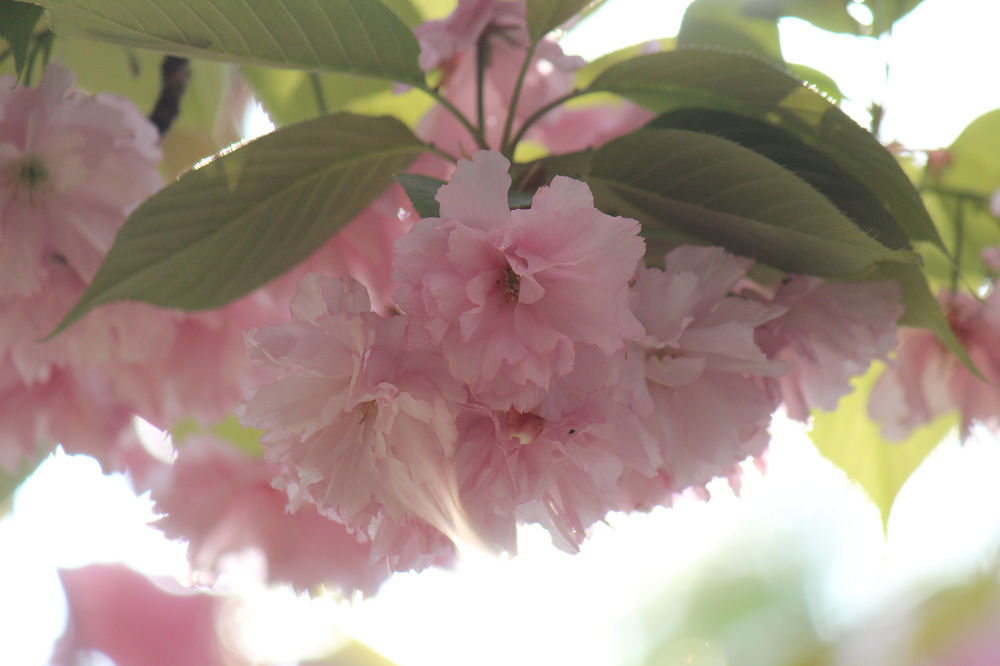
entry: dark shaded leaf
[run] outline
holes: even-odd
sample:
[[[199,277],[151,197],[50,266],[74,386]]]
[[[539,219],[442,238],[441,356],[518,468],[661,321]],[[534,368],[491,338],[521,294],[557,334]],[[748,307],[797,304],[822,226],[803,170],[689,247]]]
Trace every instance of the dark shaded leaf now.
[[[41,7],[11,0],[0,0],[0,38],[9,44],[15,67],[16,76],[19,80],[27,62],[28,51],[33,31],[43,11]]]

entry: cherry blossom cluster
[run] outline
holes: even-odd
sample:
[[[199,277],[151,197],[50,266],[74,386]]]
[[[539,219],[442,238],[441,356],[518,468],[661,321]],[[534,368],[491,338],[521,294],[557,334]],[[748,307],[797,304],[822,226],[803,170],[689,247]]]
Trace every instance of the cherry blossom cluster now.
[[[737,472],[737,462],[764,452],[771,415],[785,399],[796,411],[832,404],[849,389],[845,379],[895,347],[895,323],[901,312],[897,285],[831,284],[794,276],[767,292],[745,280],[752,262],[711,247],[681,246],[666,255],[663,269],[642,267],[645,248],[637,222],[599,212],[585,183],[558,176],[535,194],[530,208],[509,210],[509,162],[498,153],[482,150],[459,163],[451,181],[439,190],[440,217],[421,220],[395,244],[396,315],[372,313],[366,289],[354,281],[307,275],[291,305],[292,322],[251,333],[247,345],[254,360],[281,373],[275,382],[258,387],[239,414],[244,425],[261,429],[266,458],[281,470],[277,485],[287,492],[293,509],[306,507],[343,526],[369,549],[368,560],[393,570],[419,568],[453,557],[455,540],[470,540],[493,549],[514,552],[517,523],[542,523],[562,549],[577,550],[591,525],[613,510],[647,509],[670,502],[676,493]]]

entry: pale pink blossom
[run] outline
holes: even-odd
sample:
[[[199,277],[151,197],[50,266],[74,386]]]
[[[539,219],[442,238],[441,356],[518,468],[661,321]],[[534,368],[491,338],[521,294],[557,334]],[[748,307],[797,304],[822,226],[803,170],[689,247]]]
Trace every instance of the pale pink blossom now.
[[[896,282],[833,283],[814,278],[795,276],[786,279],[776,291],[773,303],[787,307],[786,313],[758,330],[757,341],[769,356],[792,363],[792,370],[779,380],[784,402],[791,418],[805,421],[812,409],[834,410],[841,396],[851,392],[850,378],[865,372],[872,360],[886,358],[897,345],[897,321],[903,312],[900,287]]]
[[[495,409],[527,412],[540,403],[554,378],[568,374],[573,368],[575,344],[592,344],[608,355],[623,349],[626,340],[643,332],[627,304],[627,285],[645,248],[636,221],[608,216],[595,209],[589,188],[583,183],[559,176],[535,194],[531,209],[508,210],[509,162],[497,153],[479,151],[471,161],[461,161],[452,180],[437,192],[442,217],[422,220],[396,244],[395,279],[403,285],[396,294],[397,302],[410,319],[409,342],[414,345],[439,344],[453,376],[469,386],[476,399]]]
[[[218,626],[224,597],[185,588],[172,579],[151,580],[119,564],[95,564],[77,569],[63,569],[58,572],[66,594],[68,619],[65,632],[57,644],[51,663],[60,666],[69,666],[83,662],[91,652],[103,653],[118,666],[176,666],[183,664],[206,666],[235,666],[246,662],[225,647]]]
[[[456,426],[449,402],[461,399],[465,394],[449,377],[440,356],[432,351],[409,352],[403,348],[404,317],[383,318],[371,311],[364,288],[356,282],[308,276],[292,304],[293,322],[255,332],[247,339],[252,357],[283,372],[276,381],[254,391],[240,417],[244,424],[268,431],[262,439],[268,459],[280,465],[293,508],[303,501],[313,503],[321,514],[345,524],[374,544],[399,544],[432,540],[429,531],[454,532],[461,517],[451,459],[455,446]]]
[[[38,88],[18,87],[4,95],[0,112],[0,298],[32,295],[40,290],[48,273],[46,259],[53,256],[70,267],[86,283],[97,270],[127,214],[162,185],[156,169],[160,158],[157,130],[128,101],[111,95],[90,96],[73,90],[73,75],[56,64],[49,64]],[[9,76],[0,78],[0,88],[9,89],[15,84]]]
[[[298,589],[312,589],[322,584],[337,586],[348,594],[356,590],[369,594],[374,593],[390,572],[385,559],[371,561],[371,545],[364,544],[343,525],[320,516],[313,504],[301,505],[294,512],[287,509],[288,495],[270,484],[280,471],[276,465],[239,452],[231,445],[208,436],[196,436],[184,440],[173,463],[159,466],[144,476],[158,511],[166,514],[155,524],[171,538],[182,538],[189,542],[189,555],[194,569],[216,573],[224,556],[251,549],[263,554],[269,581],[290,583]]]
[[[764,379],[786,373],[788,364],[769,359],[755,341],[755,330],[783,313],[786,308],[732,295],[753,261],[733,256],[718,247],[682,246],[665,255],[664,269],[650,268],[640,269],[633,288],[634,308],[648,334],[631,344],[630,359],[642,368],[649,405],[640,412],[641,423],[657,444],[652,474],[630,469],[620,482],[622,507],[647,509],[658,504],[668,504],[672,495],[690,487],[699,488],[715,477],[727,476],[743,458],[761,455],[768,442],[767,427],[779,398]]]
[[[967,437],[973,424],[978,421],[996,430],[1000,425],[1000,350],[996,342],[1000,339],[1000,296],[994,291],[982,303],[972,296],[961,293],[942,296],[942,305],[955,336],[964,347],[985,381],[975,375],[928,330],[905,328],[900,333],[901,342],[898,352],[874,387],[869,405],[870,416],[882,424],[882,432],[890,439],[904,439],[914,428],[932,421],[937,417],[957,410],[960,416],[961,437]]]

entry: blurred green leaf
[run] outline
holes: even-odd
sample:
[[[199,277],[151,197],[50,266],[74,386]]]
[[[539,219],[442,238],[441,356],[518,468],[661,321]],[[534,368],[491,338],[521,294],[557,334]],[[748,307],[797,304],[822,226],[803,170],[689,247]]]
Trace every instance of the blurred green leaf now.
[[[877,36],[891,29],[894,23],[914,9],[923,0],[861,0],[860,4],[865,5],[872,14],[872,26],[867,26],[857,21],[848,11],[849,0],[742,0],[742,6],[748,14],[764,17],[775,18],[786,16],[801,18],[824,30],[857,35],[873,34]]]
[[[593,0],[526,0],[526,14],[529,33],[533,42],[540,40],[548,33],[561,25],[588,5]]]
[[[974,119],[959,135],[947,150],[951,163],[942,169],[936,184],[942,187],[973,193],[979,193],[987,197],[1000,188],[1000,108],[988,112]]]
[[[47,459],[51,452],[49,448],[39,448],[33,457],[23,459],[12,473],[0,466],[0,518],[12,508],[13,495],[24,481],[33,474],[36,469]]]
[[[945,415],[933,422],[915,430],[908,439],[900,443],[892,443],[882,437],[879,425],[869,417],[867,407],[873,387],[885,368],[884,364],[875,362],[865,375],[854,378],[854,392],[842,398],[834,412],[814,411],[810,437],[821,454],[846,473],[849,478],[861,485],[880,513],[884,530],[887,525],[890,511],[899,490],[924,459],[957,424],[957,414]]]
[[[298,263],[353,218],[392,182],[393,175],[407,167],[426,148],[402,123],[390,118],[333,114],[274,131],[189,172],[142,204],[127,220],[95,278],[55,332],[60,331],[97,305],[120,300],[140,300],[157,305],[191,310],[218,307],[245,294]]]
[[[0,40],[4,41],[9,45],[14,63],[16,78],[20,79],[27,62],[28,52],[33,32],[43,11],[41,7],[11,0],[0,0]]]
[[[703,107],[749,116],[784,128],[837,163],[845,171],[852,174],[875,195],[912,241],[923,240],[945,248],[916,190],[891,154],[836,106],[806,87],[796,78],[756,58],[713,50],[693,48],[641,56],[610,66],[594,79],[588,90],[611,92],[630,99],[656,112],[663,112],[686,107]]]
[[[419,47],[413,32],[388,8],[376,0],[193,0],[177,4],[154,3],[143,0],[38,0],[53,13],[54,27],[58,34],[73,34],[130,47],[150,49],[183,56],[220,59],[245,64],[260,64],[332,71],[391,80],[420,86],[425,80],[417,62]]]
[[[676,42],[675,38],[664,38],[660,39],[644,42],[613,51],[586,63],[575,74],[575,87],[582,89],[587,88],[597,76],[612,65],[649,53],[670,51],[675,48]]]
[[[599,208],[609,213],[626,215],[642,222],[650,256],[660,256],[659,234],[669,235],[672,229],[789,272],[828,276],[853,276],[872,269],[878,261],[916,262],[917,256],[910,251],[889,249],[866,234],[810,185],[787,170],[747,148],[714,136],[681,130],[644,130],[611,141],[593,153],[592,168],[585,180],[590,184]]]
[[[244,427],[240,424],[235,416],[231,416],[215,424],[209,429],[212,434],[224,440],[245,455],[252,458],[262,457],[263,452],[260,442],[262,431]]]
[[[677,48],[698,47],[714,47],[748,53],[778,63],[783,63],[776,19],[756,17],[746,15],[740,6],[730,0],[695,0],[685,11],[677,39]]]

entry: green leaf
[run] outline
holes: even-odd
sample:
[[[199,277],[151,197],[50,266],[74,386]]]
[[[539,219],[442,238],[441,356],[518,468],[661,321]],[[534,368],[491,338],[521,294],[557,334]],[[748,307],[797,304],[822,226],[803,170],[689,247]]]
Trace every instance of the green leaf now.
[[[892,155],[873,137],[842,112],[838,107],[804,86],[798,79],[756,58],[707,49],[685,49],[641,56],[611,66],[596,77],[587,91],[610,92],[630,99],[658,113],[685,107],[704,107],[749,116],[784,128],[837,163],[845,171],[852,174],[874,194],[911,240],[927,241],[944,250],[944,246],[917,192]]]
[[[446,181],[426,176],[415,174],[399,174],[395,179],[403,188],[417,212],[424,218],[433,218],[440,217],[440,205],[436,199],[436,195],[440,187],[446,184]],[[513,208],[529,208],[532,203],[532,194],[512,189],[508,193],[508,207]]]
[[[547,33],[556,28],[590,4],[591,0],[526,0],[526,7],[527,24],[532,42],[536,42],[542,39]]]
[[[685,108],[665,113],[650,122],[646,127],[680,129],[701,132],[726,139],[754,151],[787,169],[805,181],[828,199],[842,212],[869,235],[891,249],[912,249],[901,227],[867,188],[830,158],[804,142],[784,128],[748,117],[724,111],[696,108]]]
[[[192,310],[221,306],[245,294],[303,260],[390,185],[394,174],[406,168],[426,147],[401,123],[393,119],[334,114],[272,132],[185,174],[178,182],[164,189],[142,204],[127,220],[93,281],[53,335],[98,305],[120,300],[140,300],[157,305]]]
[[[923,0],[860,0],[872,13],[872,26],[863,25],[853,18],[847,10],[849,4],[848,0],[742,0],[744,10],[749,14],[772,18],[787,16],[801,18],[824,30],[857,35],[873,34],[877,36],[890,30],[894,23],[914,9]]]
[[[244,64],[258,64],[332,71],[391,80],[421,86],[424,80],[418,64],[419,47],[413,32],[390,10],[376,0],[192,0],[161,2],[150,0],[39,0],[41,4],[52,11],[56,33],[78,35],[131,47],[150,49],[185,56],[227,60]]]
[[[435,197],[440,187],[446,183],[442,180],[418,174],[404,174],[396,175],[396,180],[403,188],[417,213],[423,218],[436,218],[440,216],[440,206]]]
[[[9,43],[15,67],[16,79],[20,78],[26,64],[29,46],[34,29],[43,11],[41,7],[11,0],[0,0],[0,39]]]
[[[936,184],[944,188],[971,193],[978,193],[987,198],[1000,187],[1000,108],[983,114],[966,126],[947,150],[951,160],[950,164],[944,168]]]
[[[931,423],[915,430],[905,442],[893,443],[882,438],[879,425],[868,416],[867,407],[872,389],[885,367],[883,363],[874,363],[867,373],[853,380],[854,392],[842,398],[836,410],[831,412],[814,411],[810,436],[821,454],[845,472],[850,479],[859,483],[879,510],[885,530],[892,505],[901,487],[929,453],[957,423],[957,414],[945,415]]]
[[[685,11],[677,40],[677,48],[698,47],[716,47],[752,54],[777,63],[783,63],[776,19],[749,17],[731,0],[695,0]]]
[[[918,261],[915,253],[887,248],[863,232],[815,189],[786,169],[752,151],[723,139],[686,130],[644,130],[615,139],[594,152],[591,172],[586,178],[602,211],[634,217],[643,223],[650,253],[659,253],[658,239],[665,234],[669,244],[672,230],[724,248],[788,272],[834,277],[856,276],[875,267],[877,261]]]
[[[786,63],[786,67],[788,71],[796,76],[810,87],[814,88],[829,99],[832,103],[837,104],[843,98],[843,94],[836,82],[828,75],[818,70],[808,66],[796,63]]]

